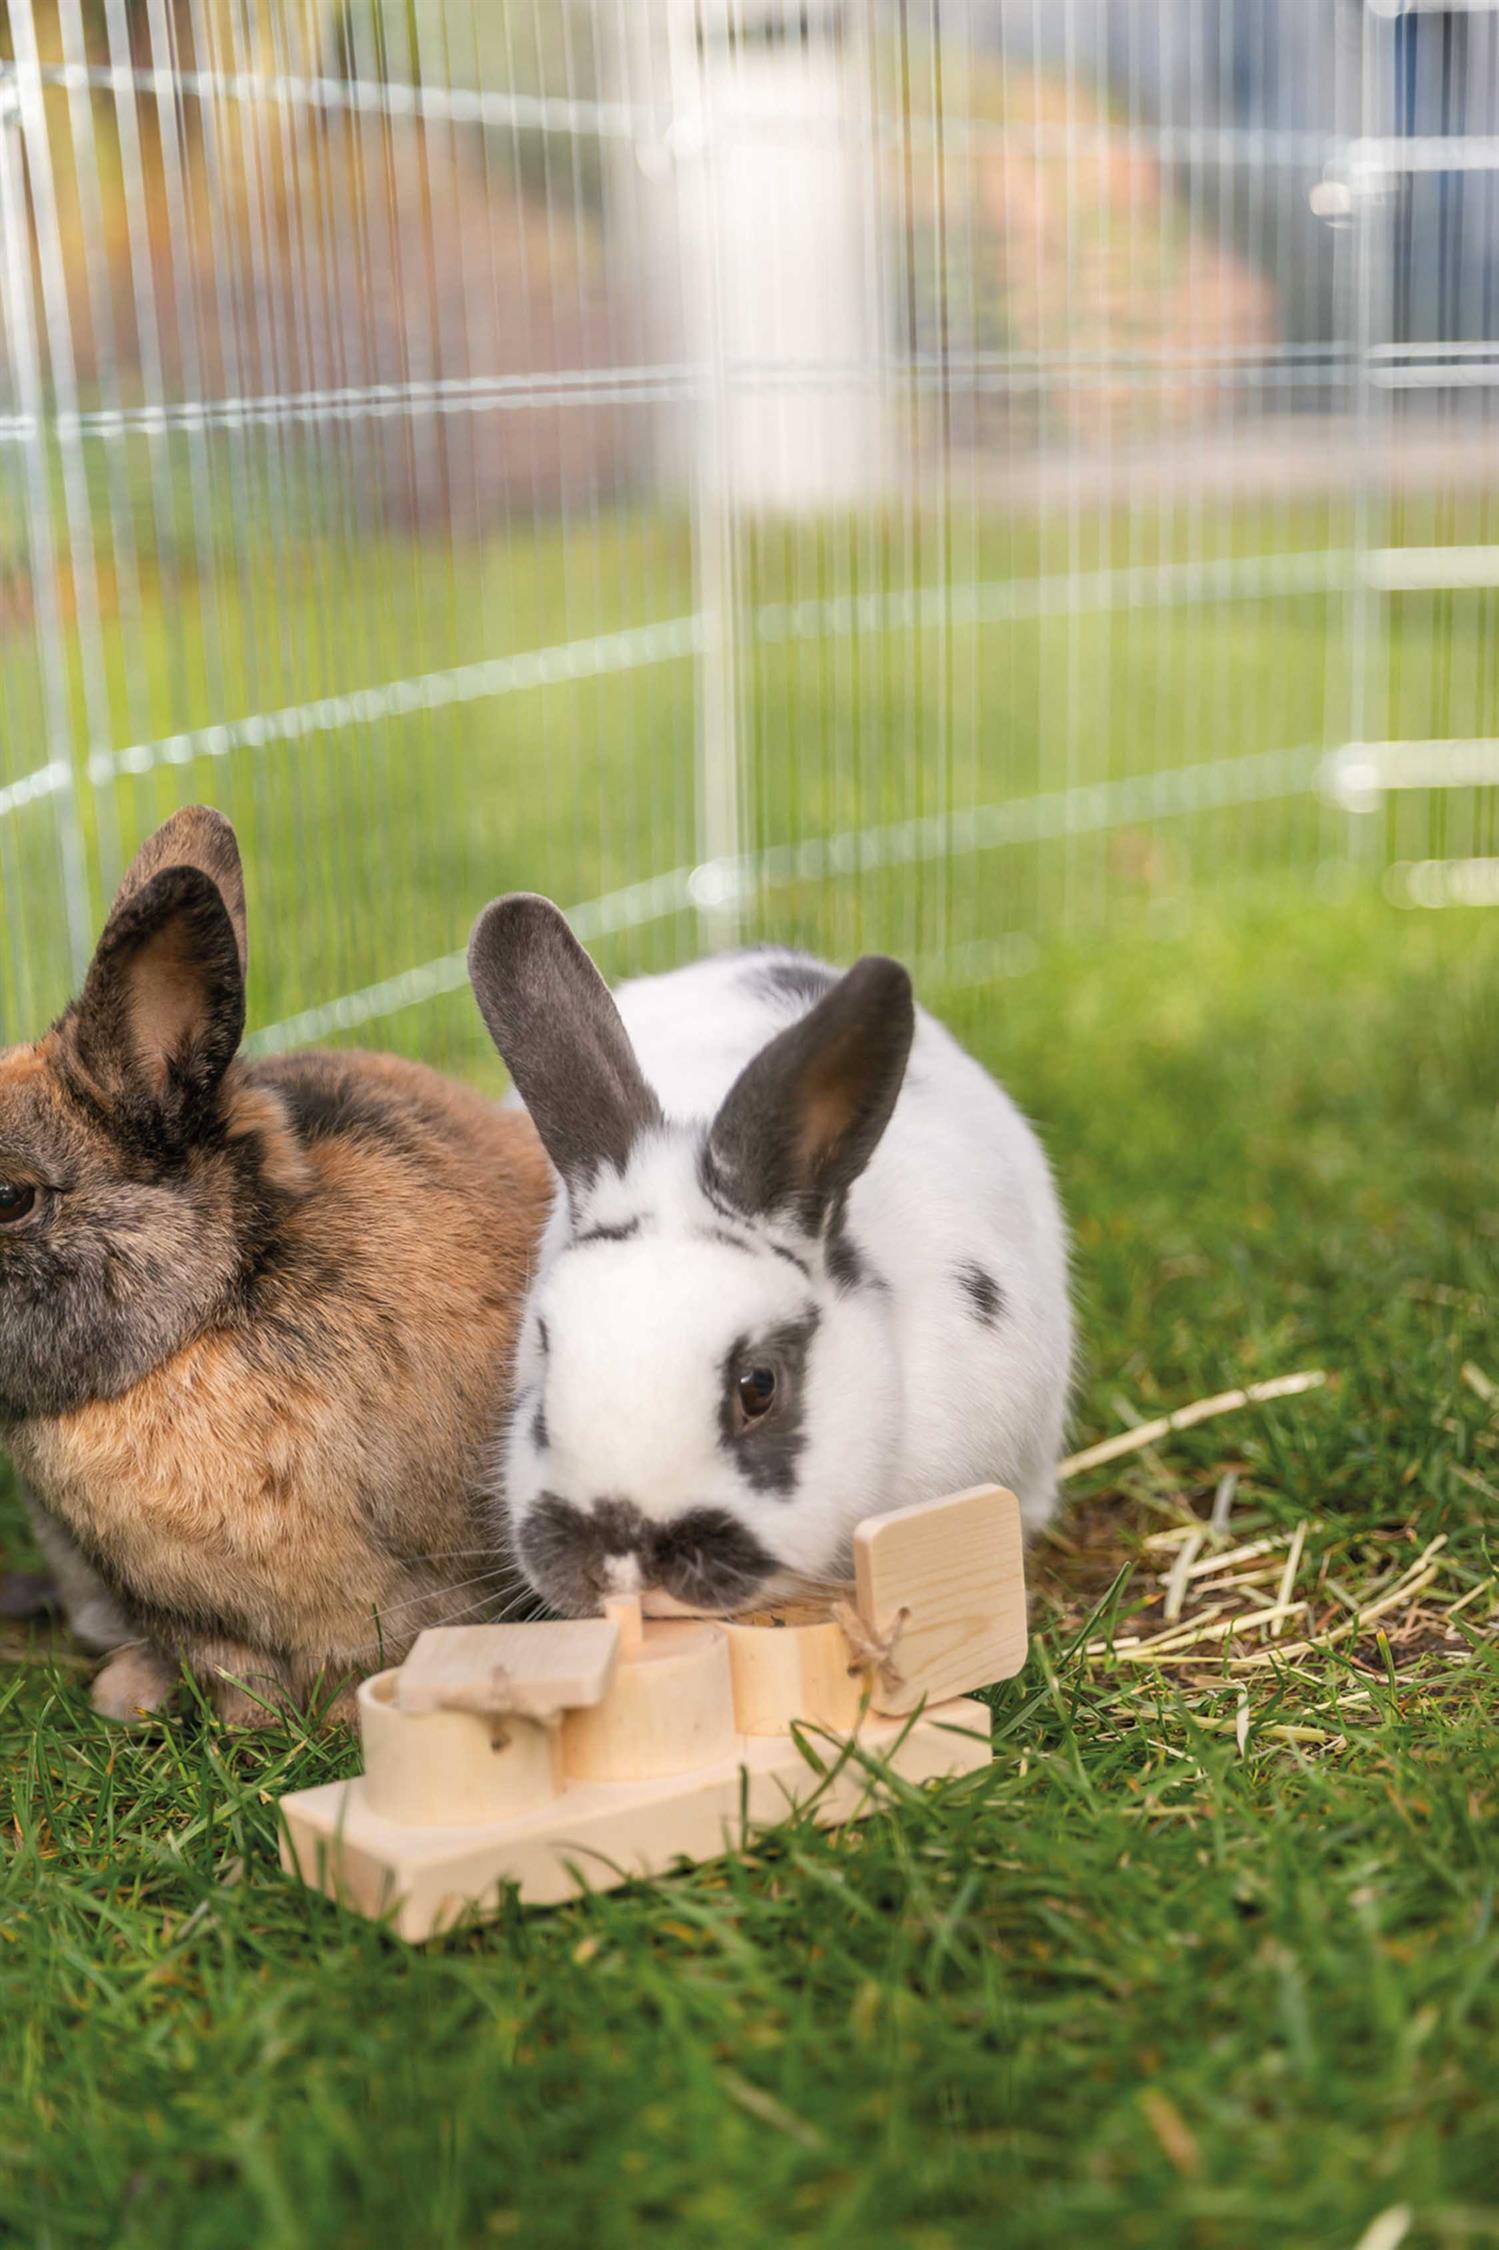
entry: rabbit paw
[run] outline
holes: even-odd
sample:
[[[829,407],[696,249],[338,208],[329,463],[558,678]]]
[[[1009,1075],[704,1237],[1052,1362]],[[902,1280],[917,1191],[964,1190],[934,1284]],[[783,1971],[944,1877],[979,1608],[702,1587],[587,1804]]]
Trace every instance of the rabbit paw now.
[[[146,1644],[138,1643],[118,1649],[97,1673],[90,1692],[93,1709],[106,1718],[125,1723],[139,1723],[169,1701],[177,1684],[177,1672],[157,1651]]]

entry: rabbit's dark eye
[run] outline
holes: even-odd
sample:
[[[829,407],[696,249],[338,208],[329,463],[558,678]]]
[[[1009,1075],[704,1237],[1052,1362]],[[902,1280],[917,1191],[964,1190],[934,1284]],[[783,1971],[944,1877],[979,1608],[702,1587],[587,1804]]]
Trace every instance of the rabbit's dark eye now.
[[[775,1400],[777,1388],[777,1377],[774,1369],[767,1366],[754,1366],[743,1371],[737,1378],[737,1393],[741,1410],[750,1421],[760,1418],[769,1410]]]
[[[0,1227],[17,1224],[29,1216],[37,1205],[38,1191],[33,1185],[10,1182],[0,1182]]]

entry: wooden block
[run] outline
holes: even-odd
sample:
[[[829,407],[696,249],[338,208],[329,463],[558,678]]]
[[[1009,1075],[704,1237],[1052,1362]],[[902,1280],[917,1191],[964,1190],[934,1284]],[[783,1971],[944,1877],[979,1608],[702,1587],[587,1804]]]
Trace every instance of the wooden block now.
[[[728,1754],[735,1732],[728,1652],[723,1630],[707,1621],[645,1621],[638,1648],[619,1663],[607,1697],[595,1706],[570,1712],[563,1722],[562,1759],[568,1779],[631,1783],[696,1770]]]
[[[619,1625],[603,1618],[566,1621],[433,1628],[422,1631],[397,1675],[396,1698],[401,1711],[411,1714],[460,1709],[551,1720],[567,1710],[597,1705],[605,1695],[614,1670],[620,1639]]]
[[[1023,1665],[1028,1644],[1020,1507],[1014,1494],[992,1484],[904,1509],[860,1524],[854,1535],[857,1612],[875,1644],[892,1644],[889,1662],[876,1671],[870,1699],[876,1710],[896,1716],[1014,1675]]]
[[[839,1625],[826,1616],[777,1624],[724,1620],[732,1672],[735,1723],[740,1733],[753,1736],[785,1735],[794,1722],[801,1721],[848,1733],[857,1725],[865,1691],[865,1679],[853,1662],[849,1642]]]
[[[555,1798],[562,1787],[559,1724],[506,1713],[501,1719],[464,1709],[436,1709],[412,1714],[397,1703],[398,1673],[388,1670],[360,1684],[357,1695],[366,1798],[372,1810],[385,1820],[415,1827],[449,1826],[456,1818],[474,1824],[505,1820]]]
[[[834,1741],[817,1742],[829,1771],[818,1776],[789,1739],[737,1737],[724,1756],[686,1775],[627,1783],[572,1781],[556,1801],[509,1820],[463,1826],[415,1828],[381,1819],[370,1806],[363,1778],[292,1793],[282,1801],[282,1865],[356,1912],[390,1919],[396,1935],[417,1942],[470,1913],[494,1913],[510,1884],[524,1903],[543,1905],[665,1872],[679,1861],[718,1857],[803,1804],[819,1825],[837,1825],[876,1809],[890,1794],[879,1774]],[[957,1700],[928,1708],[917,1721],[865,1717],[858,1747],[910,1784],[976,1770],[989,1762],[989,1713],[981,1703]]]

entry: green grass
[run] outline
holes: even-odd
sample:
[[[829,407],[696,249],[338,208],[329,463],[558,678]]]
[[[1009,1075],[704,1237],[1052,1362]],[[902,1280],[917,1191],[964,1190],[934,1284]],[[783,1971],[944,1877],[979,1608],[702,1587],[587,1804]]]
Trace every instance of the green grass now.
[[[1426,1648],[1402,1616],[1249,1681],[1248,1737],[1235,1740],[1238,1687],[1209,1668],[1160,1674],[1081,1650],[1084,1624],[1121,1568],[1131,1572],[1093,1636],[1124,1636],[1160,1562],[1142,1540],[1207,1508],[1225,1470],[1238,1472],[1234,1533],[1283,1533],[1308,1518],[1306,1575],[1330,1615],[1444,1532],[1442,1601],[1491,1580],[1499,1421],[1481,1378],[1494,1375],[1499,927],[1471,917],[1403,918],[1368,905],[1314,907],[1289,890],[1218,901],[1178,936],[1049,950],[1031,977],[931,995],[1042,1124],[1073,1215],[1086,1352],[1079,1440],[1243,1379],[1319,1364],[1335,1377],[1327,1391],[1203,1427],[1079,1485],[1058,1541],[1038,1553],[1038,1638],[1026,1673],[996,1693],[993,1768],[838,1836],[790,1827],[713,1868],[408,1951],[283,1880],[274,1866],[274,1795],[352,1766],[344,1740],[229,1736],[200,1716],[134,1739],[89,1716],[81,1666],[45,1635],[12,1642],[0,1681],[5,1857],[0,1916],[0,2224],[28,2243],[174,2246],[766,2241],[1244,2246],[1353,2245],[1377,2215],[1407,2206],[1412,2246],[1499,2241],[1499,1935],[1494,1916],[1499,1717],[1492,1583]]]
[[[1343,597],[1318,594],[1161,605],[1123,599],[1072,615],[829,631],[826,603],[976,582],[1002,592],[1042,576],[1347,545],[1334,504],[1037,519],[992,512],[755,528],[740,539],[736,593],[743,621],[736,695],[746,849],[917,819],[1345,739],[1365,723],[1399,737],[1499,732],[1499,641],[1490,594],[1399,596],[1385,604],[1388,634],[1358,660]],[[477,904],[507,886],[546,889],[572,905],[696,861],[696,666],[685,656],[153,766],[80,791],[79,826],[98,907],[134,845],[184,797],[208,797],[233,815],[245,839],[252,919],[252,1021],[266,1024],[461,948]],[[100,665],[113,750],[368,687],[689,616],[695,607],[689,526],[683,517],[622,510],[538,531],[526,525],[449,553],[338,518],[347,483],[288,522],[264,503],[276,480],[251,476],[259,510],[235,516],[227,467],[216,464],[223,518],[206,556],[159,557],[142,581],[138,620],[105,570]],[[1312,794],[1111,829],[778,885],[750,909],[754,930],[844,956],[877,945],[920,960],[1009,933],[1091,928],[1108,935],[1154,905],[1235,874],[1313,873],[1347,838]],[[29,1035],[66,994],[67,974],[53,798],[0,819],[0,1040]],[[1397,858],[1496,849],[1499,791],[1394,798],[1377,847]],[[22,615],[0,634],[0,788],[48,761],[38,643]],[[603,955],[612,972],[664,966],[697,940],[691,917],[676,914],[615,937]],[[381,1024],[375,1036],[471,1061],[476,1020],[465,997],[421,1024]],[[1483,506],[1441,526],[1412,514],[1410,536],[1487,537]],[[83,673],[70,635],[69,697],[79,758],[88,735]]]

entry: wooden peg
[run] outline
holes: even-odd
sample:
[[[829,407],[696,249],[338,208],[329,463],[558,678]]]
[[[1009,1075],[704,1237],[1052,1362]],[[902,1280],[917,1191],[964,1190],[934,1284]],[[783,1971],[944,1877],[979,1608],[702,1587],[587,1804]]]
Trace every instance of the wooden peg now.
[[[642,1648],[644,1631],[640,1596],[636,1593],[606,1597],[602,1605],[604,1619],[617,1627],[621,1655],[628,1659],[636,1657]]]

